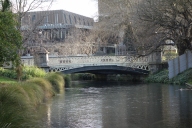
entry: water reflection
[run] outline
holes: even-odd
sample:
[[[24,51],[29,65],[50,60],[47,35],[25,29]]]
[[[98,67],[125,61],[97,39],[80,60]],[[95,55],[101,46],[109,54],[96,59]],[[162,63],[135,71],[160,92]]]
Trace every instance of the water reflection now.
[[[49,106],[47,110],[47,122],[45,127],[54,128],[155,128],[153,127],[162,128],[188,128],[192,127],[192,90],[185,90],[181,91],[179,86],[173,86],[158,84],[152,84],[148,85],[144,84],[139,84],[135,85],[131,84],[113,83],[77,83],[70,88],[66,89],[65,93],[55,97]]]

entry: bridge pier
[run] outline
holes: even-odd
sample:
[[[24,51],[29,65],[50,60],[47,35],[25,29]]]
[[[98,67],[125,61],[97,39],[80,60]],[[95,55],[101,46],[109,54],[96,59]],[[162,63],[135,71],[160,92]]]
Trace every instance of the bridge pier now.
[[[95,74],[96,78],[96,81],[107,81],[107,74]]]

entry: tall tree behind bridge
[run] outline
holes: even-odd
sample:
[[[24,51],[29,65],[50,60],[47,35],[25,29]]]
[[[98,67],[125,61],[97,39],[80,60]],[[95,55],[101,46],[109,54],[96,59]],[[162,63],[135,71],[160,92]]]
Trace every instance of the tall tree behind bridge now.
[[[114,44],[122,42],[126,45],[127,49],[127,51],[134,51],[135,49],[132,43],[133,40],[129,38],[131,37],[134,36],[132,31],[128,32],[128,30],[131,30],[131,21],[130,17],[135,5],[138,1],[139,0],[98,0],[99,12],[99,22],[98,22],[96,27],[98,38],[100,38],[102,43],[112,43]],[[129,35],[130,37],[125,37],[128,33],[133,35]]]
[[[139,3],[138,10],[138,19],[143,22],[142,27],[146,30],[151,31],[150,35],[157,35],[162,37],[155,41],[161,43],[162,41],[166,39],[170,39],[174,41],[177,46],[179,54],[180,55],[184,53],[186,49],[192,50],[191,44],[192,38],[192,1],[188,0],[144,0]],[[157,46],[160,44],[156,44]]]
[[[191,23],[192,19],[192,1],[186,0],[139,0],[136,1],[132,0],[115,0],[111,1],[107,0],[99,0],[101,8],[98,10],[104,13],[100,13],[100,23],[98,23],[101,29],[99,30],[104,30],[103,33],[108,33],[100,35],[104,36],[110,33],[116,33],[118,31],[122,31],[126,34],[125,30],[128,30],[129,27],[132,32],[128,32],[133,34],[129,37],[133,42],[134,46],[137,51],[138,55],[147,55],[155,50],[165,43],[165,40],[170,39],[174,41],[177,46],[179,54],[180,55],[184,53],[186,49],[192,49],[191,45],[192,37]]]

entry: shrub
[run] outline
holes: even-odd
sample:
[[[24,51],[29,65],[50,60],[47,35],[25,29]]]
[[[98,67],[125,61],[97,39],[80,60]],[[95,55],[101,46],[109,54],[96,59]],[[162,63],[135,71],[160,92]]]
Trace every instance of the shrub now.
[[[43,78],[34,78],[26,81],[28,83],[33,83],[41,87],[44,92],[44,99],[47,99],[53,96],[54,95],[56,94],[54,93],[53,88],[50,82]]]
[[[63,75],[59,73],[48,73],[46,77],[44,78],[46,79],[51,83],[55,92],[60,93],[62,92],[64,88],[64,84],[66,84],[64,82]]]
[[[45,77],[46,73],[44,70],[34,66],[24,66],[23,70],[23,74],[22,79],[28,79],[34,77]]]
[[[69,87],[71,83],[71,76],[69,75],[64,75],[65,85],[65,87]]]
[[[40,88],[42,87],[34,83],[30,82],[22,82],[21,84],[20,82],[18,86],[20,86],[26,91],[28,95],[30,100],[30,104],[34,106],[32,107],[37,107],[41,102],[42,104],[42,102],[44,98],[44,93],[42,88]]]
[[[168,74],[168,70],[164,70],[159,72],[158,72],[154,74],[149,75],[145,80],[145,82],[158,83],[168,83],[169,81]]]
[[[30,126],[30,122],[32,122],[32,118],[30,113],[31,107],[29,103],[30,102],[28,94],[25,91],[21,86],[14,85],[10,86],[4,85],[0,87],[0,123],[0,127],[15,127],[22,128],[28,127]]]

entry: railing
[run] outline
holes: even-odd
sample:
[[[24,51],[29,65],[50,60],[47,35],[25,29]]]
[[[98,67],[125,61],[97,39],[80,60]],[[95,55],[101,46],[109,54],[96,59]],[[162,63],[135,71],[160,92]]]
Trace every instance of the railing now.
[[[148,57],[144,57],[140,58],[128,56],[85,56],[87,57],[76,56],[70,57],[60,56],[58,57],[49,57],[49,59],[48,66],[52,68],[59,68],[63,67],[67,70],[68,69],[80,67],[87,66],[92,66],[109,65],[113,65],[129,67],[139,68],[146,69],[147,71],[148,65]]]

